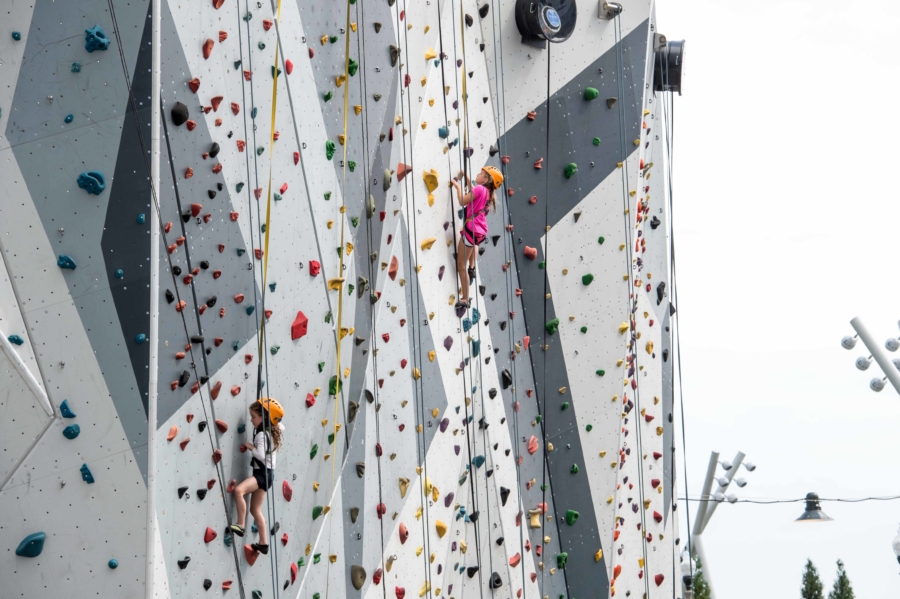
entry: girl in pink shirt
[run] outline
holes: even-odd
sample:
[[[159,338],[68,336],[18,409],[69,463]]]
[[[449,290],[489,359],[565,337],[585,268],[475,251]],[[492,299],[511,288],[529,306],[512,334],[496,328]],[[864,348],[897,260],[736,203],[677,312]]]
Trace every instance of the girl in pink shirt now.
[[[461,288],[459,300],[456,305],[457,308],[468,308],[470,304],[469,295],[470,278],[474,279],[477,248],[486,239],[488,231],[486,216],[488,209],[496,211],[495,190],[499,189],[504,179],[502,173],[494,166],[485,166],[475,178],[475,185],[468,194],[463,195],[460,182],[454,177],[449,184],[455,188],[459,205],[465,207],[465,216],[457,249],[457,265]],[[467,178],[466,183],[469,187],[471,183]]]

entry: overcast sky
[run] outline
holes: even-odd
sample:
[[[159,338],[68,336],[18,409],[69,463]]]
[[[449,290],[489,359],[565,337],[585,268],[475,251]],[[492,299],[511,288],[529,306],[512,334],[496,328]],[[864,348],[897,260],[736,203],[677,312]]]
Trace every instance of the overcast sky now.
[[[879,394],[868,389],[868,380],[881,374],[876,364],[864,373],[854,367],[854,359],[865,351],[861,342],[850,352],[839,347],[841,337],[853,333],[848,320],[859,315],[879,342],[900,335],[900,277],[898,271],[900,204],[894,175],[898,170],[897,120],[899,4],[892,0],[819,1],[657,0],[660,33],[687,41],[685,94],[675,99],[674,207],[687,443],[687,482],[691,495],[699,497],[711,449],[730,459],[740,449],[759,467],[754,473],[740,472],[750,483],[735,493],[744,498],[798,498],[813,490],[823,497],[900,496],[900,398],[889,385]],[[804,560],[813,559],[828,592],[835,577],[835,561],[842,558],[858,599],[900,598],[900,568],[890,546],[900,524],[900,501],[822,505],[834,523],[794,524],[804,505],[720,505],[703,538],[718,599],[798,598]],[[685,480],[679,459],[679,495],[683,497]],[[681,538],[687,537],[683,511]]]

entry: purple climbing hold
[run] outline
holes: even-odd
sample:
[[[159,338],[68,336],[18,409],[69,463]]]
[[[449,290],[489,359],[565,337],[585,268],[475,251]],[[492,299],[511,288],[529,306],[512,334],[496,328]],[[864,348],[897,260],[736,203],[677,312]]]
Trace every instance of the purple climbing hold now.
[[[445,266],[442,265],[439,269],[439,273],[438,274],[439,280],[442,280],[445,270]]]
[[[460,447],[459,445],[455,445],[454,448],[455,454],[458,456],[460,453]]]
[[[449,418],[445,417],[440,423],[439,428],[441,433],[447,432],[446,431],[449,425]]]
[[[451,492],[446,495],[444,499],[445,507],[449,507],[452,503],[455,496],[453,492]]]
[[[450,350],[453,344],[453,340],[452,336],[448,335],[445,339],[443,343],[444,347],[448,352]]]

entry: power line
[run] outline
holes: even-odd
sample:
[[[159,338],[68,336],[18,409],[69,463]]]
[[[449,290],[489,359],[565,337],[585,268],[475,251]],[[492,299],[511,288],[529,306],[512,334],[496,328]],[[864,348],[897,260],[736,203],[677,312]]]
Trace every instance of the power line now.
[[[823,502],[858,503],[872,501],[887,501],[900,500],[900,495],[895,496],[874,497],[854,498],[818,498],[818,501]],[[785,503],[795,503],[808,501],[804,498],[788,499],[773,499],[769,500],[759,499],[738,499],[732,503],[747,503],[763,505],[767,505]],[[699,502],[720,501],[712,497],[707,499],[699,498],[678,498],[679,501]],[[726,499],[722,499],[720,502],[729,501]]]

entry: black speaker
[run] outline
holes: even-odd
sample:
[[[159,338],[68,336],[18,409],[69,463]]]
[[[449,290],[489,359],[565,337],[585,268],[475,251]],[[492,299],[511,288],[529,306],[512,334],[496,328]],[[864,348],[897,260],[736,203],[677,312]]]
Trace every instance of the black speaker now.
[[[654,91],[670,92],[677,92],[680,96],[682,92],[685,40],[679,41],[666,41],[665,45],[656,51],[654,61],[654,73],[653,77]]]
[[[545,49],[547,42],[559,43],[568,39],[574,31],[577,17],[577,9],[575,0],[517,0],[515,13],[517,27],[522,37],[522,43],[536,48]]]

